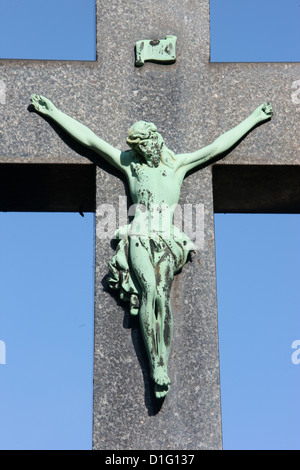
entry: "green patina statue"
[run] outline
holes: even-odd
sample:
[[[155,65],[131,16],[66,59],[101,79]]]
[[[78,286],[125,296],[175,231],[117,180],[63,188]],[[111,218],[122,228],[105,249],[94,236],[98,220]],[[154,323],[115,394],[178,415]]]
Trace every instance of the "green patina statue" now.
[[[172,35],[167,35],[165,39],[163,40],[154,39],[150,40],[142,40],[137,42],[135,47],[136,53],[136,60],[135,62],[136,66],[143,66],[145,61],[152,61],[162,63],[174,63],[176,60],[176,45],[177,37]]]
[[[151,377],[155,384],[155,394],[158,399],[164,397],[170,389],[170,380],[167,369],[173,326],[170,298],[170,290],[174,275],[183,267],[190,251],[194,249],[194,245],[186,235],[173,225],[173,215],[178,201],[183,180],[189,171],[221,158],[251,130],[259,124],[271,118],[273,113],[270,103],[263,103],[247,118],[235,127],[219,137],[211,144],[195,152],[175,155],[171,150],[167,148],[162,137],[154,124],[142,121],[135,123],[129,130],[127,141],[132,150],[122,152],[99,138],[89,129],[77,121],[60,111],[48,99],[34,94],[30,100],[36,111],[51,118],[76,140],[96,152],[124,174],[128,182],[132,200],[136,207],[136,212],[131,224],[118,230],[117,235],[119,241],[115,256],[111,259],[108,281],[111,288],[119,290],[122,299],[129,301],[131,314],[139,316],[142,333],[149,360]]]

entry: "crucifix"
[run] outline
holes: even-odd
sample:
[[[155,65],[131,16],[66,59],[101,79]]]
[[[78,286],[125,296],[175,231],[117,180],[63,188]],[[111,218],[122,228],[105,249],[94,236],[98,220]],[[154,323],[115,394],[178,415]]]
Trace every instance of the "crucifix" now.
[[[169,392],[171,381],[168,375],[168,359],[170,351],[173,326],[172,308],[169,298],[174,275],[185,265],[189,252],[194,250],[194,245],[185,234],[173,225],[174,212],[178,202],[183,181],[189,171],[218,160],[255,127],[271,118],[273,113],[270,103],[263,103],[248,117],[232,129],[222,135],[209,145],[193,152],[175,155],[173,151],[167,148],[162,137],[154,124],[143,121],[136,122],[128,131],[127,144],[131,147],[131,151],[123,152],[113,147],[98,136],[85,126],[56,108],[48,98],[34,94],[31,101],[36,111],[50,118],[81,144],[93,150],[125,175],[129,188],[131,199],[137,206],[132,224],[126,228],[127,232],[123,242],[119,243],[117,253],[110,264],[111,270],[109,280],[110,287],[120,289],[122,299],[126,291],[130,304],[130,310],[133,315],[139,315],[141,329],[149,360],[151,377],[155,385],[155,396],[162,399]],[[118,232],[122,232],[125,228],[119,227]]]
[[[147,62],[140,68],[134,68],[133,45],[144,37],[150,14],[145,1],[139,2],[139,15],[134,14],[136,1],[129,2],[127,16],[122,14],[115,2],[97,1],[98,61],[93,63],[2,61],[1,79],[5,85],[5,105],[1,105],[1,210],[35,210],[96,210],[99,205],[107,203],[118,205],[118,196],[126,193],[126,188],[114,170],[96,160],[94,154],[73,141],[59,126],[27,112],[28,97],[35,92],[51,97],[55,105],[77,121],[83,122],[113,148],[124,148],[124,136],[134,121],[154,122],[165,139],[166,148],[171,148],[175,155],[190,154],[196,149],[207,147],[226,131],[245,119],[258,104],[266,99],[272,101],[275,113],[272,125],[255,127],[244,141],[239,143],[225,159],[203,167],[199,173],[192,166],[182,184],[179,203],[196,204],[200,202],[204,204],[204,246],[174,279],[171,294],[174,329],[169,358],[168,374],[172,377],[172,386],[162,406],[158,406],[155,391],[151,393],[148,361],[138,323],[123,310],[123,303],[113,302],[110,292],[103,287],[108,264],[115,253],[109,241],[96,238],[95,275],[94,431],[94,449],[221,449],[220,395],[213,213],[218,212],[294,212],[299,210],[299,171],[297,114],[291,98],[291,84],[300,77],[298,64],[210,64],[209,59],[209,1],[192,2],[192,7],[177,0],[165,4],[163,12],[159,0],[151,1],[151,21],[154,26],[147,36],[165,37],[169,33],[177,36],[177,62],[166,66]],[[18,171],[20,184],[16,191],[15,178]],[[111,24],[119,34],[112,37]],[[26,185],[25,174],[31,179]]]

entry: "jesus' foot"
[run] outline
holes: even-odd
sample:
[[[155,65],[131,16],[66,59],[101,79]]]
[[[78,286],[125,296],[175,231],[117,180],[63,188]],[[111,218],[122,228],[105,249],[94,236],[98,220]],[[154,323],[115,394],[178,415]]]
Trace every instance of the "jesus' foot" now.
[[[163,366],[159,365],[154,368],[152,375],[152,379],[154,380],[155,384],[155,394],[157,398],[161,398],[165,396],[168,392],[170,388],[170,384],[171,382],[166,370],[165,370]]]
[[[154,389],[156,398],[162,398],[166,396],[170,389],[170,384],[168,385],[159,385],[155,383],[155,385]]]

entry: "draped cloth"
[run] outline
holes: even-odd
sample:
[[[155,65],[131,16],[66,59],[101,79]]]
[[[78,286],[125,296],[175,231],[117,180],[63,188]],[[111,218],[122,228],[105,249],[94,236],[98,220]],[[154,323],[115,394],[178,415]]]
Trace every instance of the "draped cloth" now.
[[[130,237],[134,236],[134,239],[140,242],[146,250],[154,268],[158,265],[167,249],[173,256],[175,265],[174,274],[180,270],[186,262],[189,252],[195,249],[193,242],[181,231],[173,225],[168,234],[160,232],[151,233],[149,237],[144,234],[130,234],[131,224],[117,230],[116,237],[120,239],[115,254],[109,264],[109,271],[107,280],[109,287],[115,290],[119,290],[120,299],[126,301],[130,301],[130,312],[133,316],[138,314],[139,305],[140,287],[130,263]]]

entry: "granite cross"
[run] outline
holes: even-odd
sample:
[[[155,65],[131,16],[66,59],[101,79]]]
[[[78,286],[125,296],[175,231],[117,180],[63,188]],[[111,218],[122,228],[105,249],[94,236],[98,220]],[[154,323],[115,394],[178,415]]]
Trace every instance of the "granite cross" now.
[[[209,62],[209,0],[193,1],[166,0],[163,4],[157,0],[147,1],[128,0],[123,9],[117,0],[97,0],[97,62],[26,61],[8,60],[0,61],[1,107],[0,136],[0,210],[79,211],[96,211],[103,204],[114,205],[119,214],[119,196],[125,196],[127,189],[118,173],[95,160],[95,155],[74,142],[55,125],[28,111],[29,98],[32,93],[39,93],[50,98],[60,109],[86,125],[108,142],[120,149],[124,149],[124,137],[132,123],[141,120],[155,123],[164,137],[168,146],[178,153],[188,152],[203,147],[239,122],[265,100],[272,101],[275,115],[270,125],[258,127],[224,160],[190,175],[184,180],[179,203],[193,205],[204,204],[204,241],[202,246],[173,282],[172,301],[174,320],[173,342],[169,362],[172,389],[161,407],[151,392],[147,362],[138,325],[102,285],[113,251],[109,238],[105,239],[96,236],[96,258],[94,388],[94,449],[218,449],[222,446],[221,425],[214,234],[214,212],[298,212],[300,200],[297,107],[292,99],[293,85],[300,77],[300,64],[277,63],[213,64]],[[141,39],[162,38],[169,34],[177,36],[177,62],[168,66],[147,62],[140,68],[134,67],[134,44]]]

